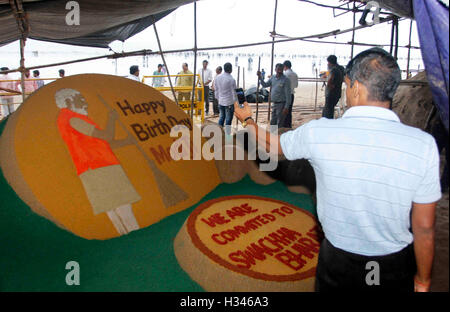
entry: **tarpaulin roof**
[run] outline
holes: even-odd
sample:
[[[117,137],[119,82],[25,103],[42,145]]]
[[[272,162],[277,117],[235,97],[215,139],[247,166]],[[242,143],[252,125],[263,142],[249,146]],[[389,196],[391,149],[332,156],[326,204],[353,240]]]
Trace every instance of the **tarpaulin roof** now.
[[[434,102],[439,112],[444,125],[449,130],[449,41],[449,10],[448,3],[440,0],[414,0],[414,11],[417,23],[422,54],[427,74],[428,79],[433,95]]]
[[[77,0],[80,10],[80,25],[67,25],[66,16],[71,12],[71,8],[66,9],[67,0],[21,0],[29,27],[28,38],[53,42],[95,47],[106,47],[114,40],[124,40],[138,33],[153,24],[153,18],[157,21],[171,12],[179,6],[192,2],[194,0],[131,0],[127,1],[119,0]],[[0,46],[22,38],[13,10],[8,0],[0,0]]]

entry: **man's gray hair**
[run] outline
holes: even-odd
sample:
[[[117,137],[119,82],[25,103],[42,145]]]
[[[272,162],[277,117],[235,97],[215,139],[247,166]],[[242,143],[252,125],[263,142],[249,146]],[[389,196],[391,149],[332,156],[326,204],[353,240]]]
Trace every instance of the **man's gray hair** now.
[[[76,95],[80,95],[82,94],[78,91],[73,89],[64,88],[66,89],[61,89],[56,92],[55,95],[55,100],[56,104],[60,109],[65,108],[67,108],[66,99],[71,98],[69,99],[73,99]]]

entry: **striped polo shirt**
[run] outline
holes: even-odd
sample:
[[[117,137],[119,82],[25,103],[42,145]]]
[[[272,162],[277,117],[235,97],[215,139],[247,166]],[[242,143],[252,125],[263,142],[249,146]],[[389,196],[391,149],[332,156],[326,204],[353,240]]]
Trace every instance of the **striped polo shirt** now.
[[[281,136],[281,147],[287,159],[292,160],[304,158],[309,160],[315,171],[317,184],[317,213],[327,239],[336,247],[352,253],[369,256],[385,255],[400,251],[413,242],[413,236],[410,230],[410,214],[413,202],[423,204],[438,201],[441,197],[439,178],[439,158],[437,146],[433,137],[419,129],[407,126],[401,123],[397,115],[389,109],[371,106],[357,106],[349,109],[341,119],[333,120],[324,118],[310,122]]]

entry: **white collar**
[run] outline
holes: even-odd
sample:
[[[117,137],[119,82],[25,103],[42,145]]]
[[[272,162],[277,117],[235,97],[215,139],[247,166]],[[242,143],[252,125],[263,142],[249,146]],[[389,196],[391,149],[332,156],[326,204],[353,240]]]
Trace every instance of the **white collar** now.
[[[341,118],[371,118],[382,119],[396,122],[400,122],[400,120],[396,113],[389,109],[380,107],[372,106],[355,106],[347,110]]]

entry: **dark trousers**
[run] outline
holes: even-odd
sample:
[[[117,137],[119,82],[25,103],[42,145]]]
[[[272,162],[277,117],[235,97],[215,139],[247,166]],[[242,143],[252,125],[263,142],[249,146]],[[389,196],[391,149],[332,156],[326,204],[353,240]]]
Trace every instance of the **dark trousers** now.
[[[234,105],[226,106],[219,105],[219,109],[220,113],[218,124],[222,127],[224,126],[224,121],[225,123],[225,130],[228,135],[231,133],[231,127],[232,121],[234,114]]]
[[[322,117],[324,117],[330,119],[334,119],[334,111],[335,107],[339,101],[340,97],[340,95],[328,95],[327,97],[326,95],[326,100],[325,105],[323,109]]]
[[[282,126],[284,128],[292,128],[292,112],[295,96],[293,93],[291,96],[291,105],[289,111],[289,112],[286,116],[284,122]]]
[[[286,114],[282,114],[285,106],[285,102],[276,102],[278,103],[274,103],[273,102],[271,111],[272,115],[271,118],[270,125],[277,125],[279,129],[280,128],[284,128],[285,120],[287,116]]]
[[[207,115],[209,112],[209,105],[210,107],[209,98],[209,88],[210,90],[209,86],[204,86],[204,95],[205,111]]]
[[[322,241],[316,274],[316,291],[323,292],[350,291],[373,292],[385,291],[402,292],[414,292],[414,276],[416,272],[416,267],[414,251],[412,244],[400,251],[396,253],[383,256],[364,256],[350,253],[335,247],[326,239]],[[376,261],[379,265],[379,285],[368,285],[367,279],[372,280],[374,270],[371,265],[367,266],[370,261]]]
[[[220,113],[219,108],[218,100],[215,97],[215,93],[213,90],[213,99],[214,97],[213,104],[213,110],[214,114],[218,114]]]

